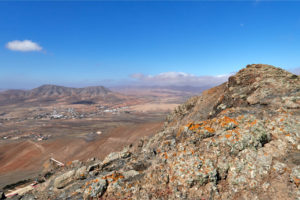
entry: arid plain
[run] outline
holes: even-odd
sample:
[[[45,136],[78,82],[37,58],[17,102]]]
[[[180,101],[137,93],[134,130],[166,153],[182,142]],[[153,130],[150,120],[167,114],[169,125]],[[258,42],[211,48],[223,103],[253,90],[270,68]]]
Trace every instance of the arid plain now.
[[[84,161],[88,158],[94,157],[102,159],[108,154],[134,142],[145,136],[153,135],[163,127],[163,122],[167,114],[190,96],[195,95],[199,91],[188,91],[165,88],[116,88],[112,91],[105,88],[93,87],[81,90],[58,86],[46,85],[29,91],[7,91],[0,93],[0,181],[0,186],[4,187],[22,180],[34,180],[47,169],[49,159],[53,158],[65,164],[76,159]]]

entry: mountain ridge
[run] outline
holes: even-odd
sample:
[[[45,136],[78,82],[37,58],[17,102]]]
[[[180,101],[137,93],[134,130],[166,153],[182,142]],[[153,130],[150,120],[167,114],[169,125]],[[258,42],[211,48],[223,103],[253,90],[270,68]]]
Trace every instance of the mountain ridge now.
[[[120,152],[111,153],[103,160],[92,159],[85,162],[75,161],[64,167],[54,171],[50,178],[44,176],[35,189],[23,194],[23,198],[56,199],[215,199],[281,199],[291,200],[299,197],[300,175],[300,125],[300,77],[273,66],[260,64],[252,64],[241,70],[225,83],[205,91],[199,96],[193,97],[178,107],[168,116],[163,129],[151,137],[142,139],[137,143],[127,146]]]
[[[94,91],[99,93],[101,92],[105,93],[112,92],[107,88],[106,88],[103,86],[92,86],[80,88],[69,87],[56,85],[49,84],[45,84],[38,87],[28,90],[13,89],[0,92],[3,93],[19,93],[17,92],[23,93],[21,92],[25,93],[25,96],[29,96],[34,94],[38,95],[47,93],[51,93],[54,95],[62,93],[60,92],[65,92],[69,95],[72,95],[72,93],[79,93],[83,91],[88,90],[92,92]]]
[[[30,90],[7,90],[0,93],[0,102],[4,105],[14,103],[38,102],[65,101],[71,103],[76,101],[85,100],[95,101],[100,100],[110,99],[113,101],[118,101],[122,98],[126,97],[116,92],[113,92],[107,88],[100,86],[93,86],[81,88],[76,88],[54,85],[46,84]]]

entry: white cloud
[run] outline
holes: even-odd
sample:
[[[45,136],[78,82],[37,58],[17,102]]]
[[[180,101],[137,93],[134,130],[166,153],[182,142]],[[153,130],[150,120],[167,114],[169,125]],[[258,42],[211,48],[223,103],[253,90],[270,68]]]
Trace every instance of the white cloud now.
[[[29,40],[22,40],[24,41],[17,40],[13,40],[15,41],[11,41],[6,44],[6,48],[13,51],[20,51],[24,52],[33,51],[41,51],[42,49],[42,47],[38,44]]]
[[[227,81],[227,80],[230,75],[226,75],[208,76],[199,76],[192,74],[181,72],[166,72],[155,75],[133,74],[132,73],[131,78],[135,79],[137,81],[141,84],[148,85],[155,85],[168,86],[172,85],[179,86],[192,86],[196,87],[201,86],[209,86],[209,87],[220,84]]]

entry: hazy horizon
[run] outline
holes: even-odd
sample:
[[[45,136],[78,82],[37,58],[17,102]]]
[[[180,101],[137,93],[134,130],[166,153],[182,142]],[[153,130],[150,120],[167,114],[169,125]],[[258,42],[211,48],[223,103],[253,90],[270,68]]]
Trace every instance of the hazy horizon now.
[[[105,80],[92,83],[82,82],[41,82],[35,83],[31,85],[27,85],[26,87],[21,87],[10,85],[10,87],[0,87],[0,91],[10,90],[13,89],[28,90],[33,89],[39,87],[43,85],[54,85],[67,87],[80,88],[98,86],[103,86],[107,88],[115,88],[138,87],[184,87],[205,88],[216,86],[225,82],[226,82],[230,75],[235,75],[233,74],[237,72],[232,72],[225,75],[217,76],[192,76],[188,74],[184,76],[180,73],[171,73],[161,74],[154,76],[145,76],[141,74],[136,74],[136,80]],[[295,74],[300,75],[300,68],[296,68],[292,69],[288,69],[288,71]]]

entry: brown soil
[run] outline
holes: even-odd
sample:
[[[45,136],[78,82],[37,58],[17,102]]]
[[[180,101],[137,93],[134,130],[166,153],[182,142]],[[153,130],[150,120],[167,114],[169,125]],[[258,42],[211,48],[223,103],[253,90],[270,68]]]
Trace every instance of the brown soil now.
[[[162,122],[147,122],[149,123],[135,124],[130,124],[122,125],[98,136],[95,140],[88,142],[83,138],[66,136],[46,141],[33,141],[29,140],[25,141],[12,141],[6,144],[2,143],[0,146],[0,187],[13,183],[20,180],[34,177],[43,170],[43,165],[51,156],[64,163],[74,160],[87,160],[88,158],[95,157],[102,159],[111,152],[121,150],[125,145],[129,145],[143,136],[148,136],[156,133],[162,126]]]

